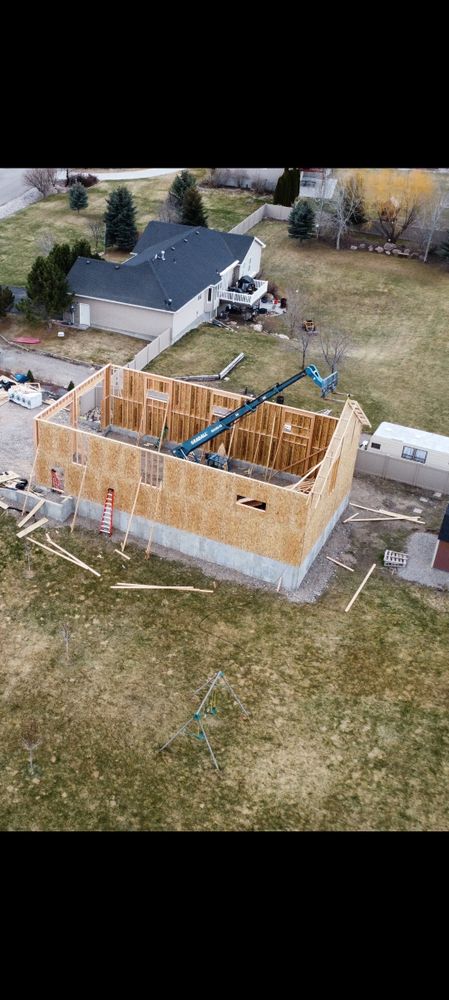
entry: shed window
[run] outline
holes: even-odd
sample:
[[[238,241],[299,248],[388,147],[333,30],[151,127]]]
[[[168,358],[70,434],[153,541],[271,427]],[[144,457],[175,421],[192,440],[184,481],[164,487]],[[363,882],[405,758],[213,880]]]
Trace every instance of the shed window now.
[[[380,443],[372,442],[371,444],[371,448],[380,450],[381,449],[381,445]]]
[[[402,452],[402,457],[409,460],[420,462],[421,464],[425,464],[427,459],[428,452],[424,450],[420,449],[416,449],[409,446],[404,446]]]
[[[208,292],[208,302],[211,302],[212,298],[212,289],[213,288],[209,287]]]

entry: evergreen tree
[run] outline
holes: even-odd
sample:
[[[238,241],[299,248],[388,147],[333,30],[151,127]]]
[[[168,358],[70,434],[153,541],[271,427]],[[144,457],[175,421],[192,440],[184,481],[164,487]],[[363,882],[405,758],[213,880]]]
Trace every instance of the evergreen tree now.
[[[38,310],[46,316],[55,314],[60,315],[67,309],[73,297],[69,292],[66,276],[53,261],[42,257],[37,257],[28,275],[27,282],[27,293],[31,303],[31,307]]]
[[[2,288],[0,285],[0,317],[4,317],[9,309],[14,303],[14,295],[9,287],[5,286]]]
[[[169,197],[170,203],[178,208],[180,214],[182,214],[182,209],[185,195],[188,190],[197,188],[197,182],[195,177],[188,170],[184,170],[176,176],[169,190]]]
[[[78,183],[69,188],[69,198],[70,208],[79,212],[82,209],[87,207],[88,201],[87,193],[83,185]]]
[[[444,260],[449,261],[449,231],[448,233],[448,239],[440,244],[437,252],[440,257]]]
[[[136,209],[132,193],[124,186],[120,186],[114,190],[106,201],[107,208],[104,217],[106,227],[105,240],[105,246],[115,246],[125,250],[131,250],[137,240]]]
[[[302,199],[298,199],[295,203],[289,216],[288,235],[293,238],[297,239],[301,242],[306,239],[310,239],[313,234],[314,226],[315,212],[308,200]]]
[[[73,254],[70,246],[67,242],[62,244],[56,244],[49,253],[46,259],[51,261],[65,274],[67,275],[73,263]]]
[[[347,211],[347,220],[349,224],[356,226],[364,225],[368,218],[365,205],[365,197],[363,177],[359,174],[350,176],[344,187],[344,206]]]
[[[284,205],[290,207],[299,195],[300,179],[300,168],[284,168],[283,174],[278,179],[273,197],[273,203]]]
[[[182,206],[181,223],[185,225],[208,227],[207,219],[201,195],[197,187],[192,187],[187,190],[184,196]]]

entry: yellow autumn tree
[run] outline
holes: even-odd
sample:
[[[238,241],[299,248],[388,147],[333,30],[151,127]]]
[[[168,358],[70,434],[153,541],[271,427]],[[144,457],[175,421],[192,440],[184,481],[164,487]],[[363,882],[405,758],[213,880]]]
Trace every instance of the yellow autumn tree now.
[[[364,172],[367,201],[371,209],[371,213],[379,223],[383,234],[389,241],[394,242],[399,238],[404,231],[416,221],[424,206],[433,197],[435,184],[430,172],[423,170],[415,170],[403,171],[395,169],[383,169],[378,171],[368,170]]]

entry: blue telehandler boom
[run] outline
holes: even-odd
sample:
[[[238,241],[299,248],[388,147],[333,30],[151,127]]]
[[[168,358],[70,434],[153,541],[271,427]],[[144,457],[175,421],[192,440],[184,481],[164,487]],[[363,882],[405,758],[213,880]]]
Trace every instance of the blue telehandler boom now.
[[[220,434],[224,433],[238,420],[247,414],[253,412],[264,402],[270,399],[304,377],[308,375],[321,390],[321,396],[325,397],[328,392],[335,391],[338,380],[338,373],[334,372],[323,379],[314,365],[309,365],[283,382],[276,384],[257,397],[245,403],[173,449],[172,454],[176,457],[186,459],[190,453],[203,446]],[[225,468],[227,463],[226,457],[213,453],[207,457],[207,464],[220,468]],[[198,461],[194,455],[194,459]]]

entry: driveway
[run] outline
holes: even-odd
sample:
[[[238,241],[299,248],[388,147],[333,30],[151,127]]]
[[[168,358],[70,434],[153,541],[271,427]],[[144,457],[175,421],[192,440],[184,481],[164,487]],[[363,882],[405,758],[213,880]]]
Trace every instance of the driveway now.
[[[23,174],[27,168],[0,168],[0,206],[5,204],[23,195],[27,191],[31,189],[31,185],[27,183],[23,180]]]
[[[128,180],[133,180],[149,178],[161,176],[172,173],[175,173],[185,168],[147,168],[134,171],[110,171],[103,173],[96,173],[95,175],[101,181]],[[66,179],[66,170],[58,171],[58,179]]]
[[[0,339],[0,369],[5,369],[13,373],[20,372],[26,373],[30,368],[36,380],[59,386],[66,387],[72,380],[75,386],[99,369],[90,366],[68,362],[55,358],[45,356],[35,351],[27,351],[15,346],[6,346],[5,342]],[[9,404],[7,404],[0,408],[0,412]]]

